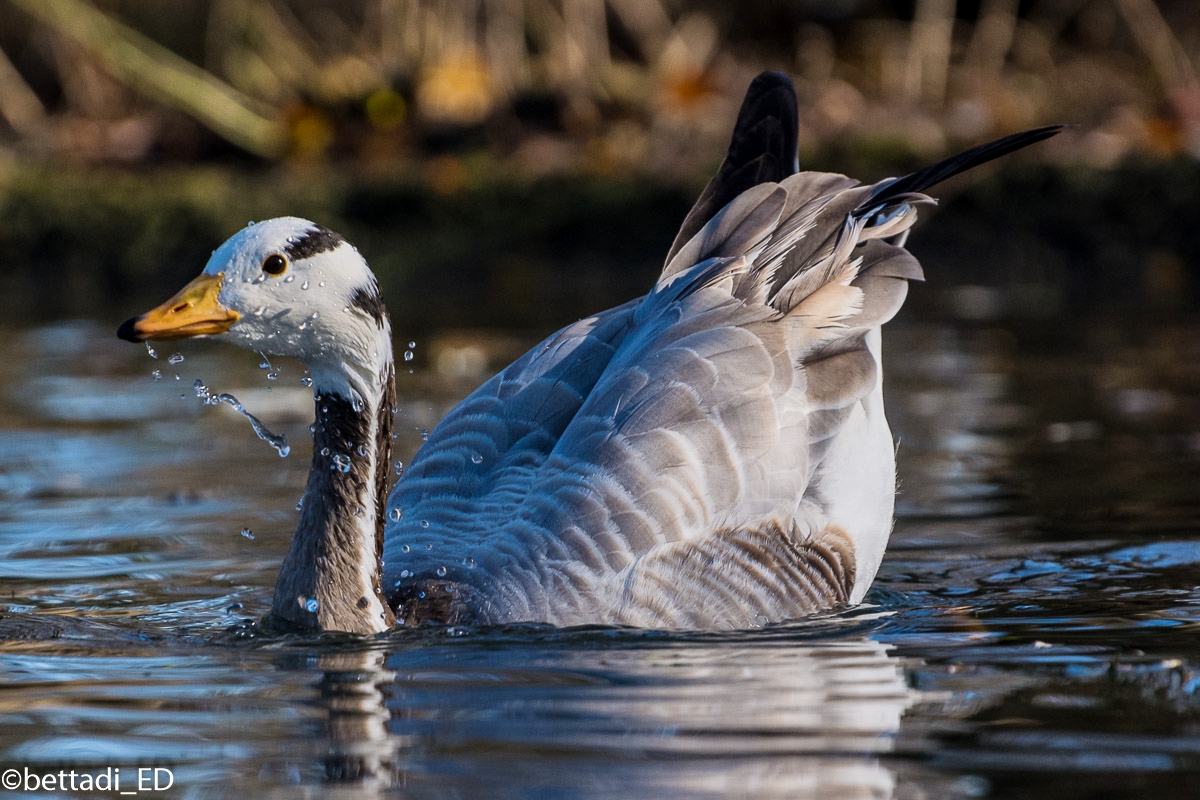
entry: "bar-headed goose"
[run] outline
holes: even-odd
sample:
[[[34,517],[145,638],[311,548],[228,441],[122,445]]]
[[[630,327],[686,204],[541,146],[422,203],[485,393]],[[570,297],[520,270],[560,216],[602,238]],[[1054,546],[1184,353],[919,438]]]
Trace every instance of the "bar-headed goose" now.
[[[118,335],[130,340],[215,336],[259,352],[298,357],[311,371],[316,409],[313,459],[297,527],[275,590],[272,616],[305,629],[370,633],[396,624],[545,622],[560,625],[602,623],[675,628],[750,627],[861,601],[877,572],[891,530],[895,487],[894,445],[882,404],[880,332],[923,271],[902,244],[930,185],[978,164],[1054,135],[1060,127],[1039,128],[986,144],[909,175],[865,186],[842,175],[795,171],[797,102],[788,78],[767,72],[750,86],[723,166],[687,218],[649,294],[562,328],[472,393],[435,428],[388,496],[387,481],[395,389],[390,323],[376,281],[360,253],[339,235],[305,219],[279,218],[245,228],[216,250],[201,275],[168,302],[123,324]]]

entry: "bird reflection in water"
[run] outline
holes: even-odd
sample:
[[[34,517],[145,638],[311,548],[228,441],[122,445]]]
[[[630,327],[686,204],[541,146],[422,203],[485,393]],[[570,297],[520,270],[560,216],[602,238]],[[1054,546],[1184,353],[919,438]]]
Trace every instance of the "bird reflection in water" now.
[[[713,796],[880,798],[892,797],[896,776],[879,758],[892,750],[902,715],[916,699],[890,646],[865,638],[799,641],[782,629],[779,634],[717,641],[715,635],[656,641],[651,635],[609,631],[556,632],[514,643],[511,635],[469,633],[457,641],[430,642],[428,634],[395,636],[383,649],[318,654],[305,662],[322,670],[314,703],[325,712],[325,782],[357,786],[366,797],[398,787],[434,795],[506,797],[537,791],[599,797],[613,792]],[[415,648],[404,640],[422,639]]]

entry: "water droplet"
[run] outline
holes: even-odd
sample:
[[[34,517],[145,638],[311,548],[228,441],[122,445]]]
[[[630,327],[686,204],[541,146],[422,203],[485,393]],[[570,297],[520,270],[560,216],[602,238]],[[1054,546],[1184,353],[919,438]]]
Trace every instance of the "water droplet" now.
[[[404,360],[407,362],[412,361],[414,357],[414,354],[412,350],[406,350],[403,355]]]
[[[410,577],[412,573],[409,570],[405,569],[400,572],[400,576],[401,578],[405,578]]]
[[[243,528],[241,531],[241,535],[245,538],[249,540],[254,540],[255,536],[250,528]]]
[[[394,464],[394,468],[397,476],[403,475],[404,466],[403,461],[397,460]]]
[[[314,320],[319,319],[320,314],[319,313],[314,311],[311,316],[312,317],[309,318]]]
[[[272,366],[268,358],[265,353],[259,353],[262,359],[259,365],[259,369],[271,369]]]
[[[145,345],[148,355],[152,358],[157,359],[158,357],[157,353],[151,345],[150,340],[145,341]]]
[[[426,544],[426,550],[431,551],[433,548],[433,544],[429,543],[430,544]]]
[[[319,453],[323,456],[329,456],[331,451],[328,447],[323,447]]]
[[[303,290],[308,290],[309,286],[310,285],[308,280],[306,280],[302,283],[301,288]]]
[[[355,507],[354,512],[355,517],[363,517],[365,512],[362,507]]]
[[[302,377],[300,382],[303,386],[310,387],[312,386],[312,381],[311,377]]]
[[[415,341],[409,341],[407,346],[411,349],[415,348],[416,344]]]
[[[397,506],[389,511],[389,516],[392,521],[401,521],[403,512],[401,507]]]
[[[163,377],[161,370],[156,369],[151,372],[152,377],[155,382],[162,381]]]
[[[357,396],[353,398],[352,403],[353,410],[357,413],[361,413],[364,408],[364,403],[361,398]]]
[[[419,525],[423,528],[427,528],[431,525],[430,524],[428,520],[421,520]]]
[[[477,465],[482,463],[484,459],[481,454],[476,453],[471,456],[471,462]]]
[[[181,353],[177,352],[168,357],[168,363],[172,365],[176,365],[183,362],[185,358]]]
[[[422,441],[427,441],[429,437],[429,433],[428,429],[422,429],[421,433],[421,437]]]
[[[401,547],[402,552],[406,553],[410,552],[410,546],[406,544]]]
[[[351,458],[347,455],[341,454],[337,454],[333,456],[331,468],[339,471],[343,473],[347,473],[350,471],[352,463]]]
[[[286,276],[284,280],[285,283],[289,283],[293,282],[295,278],[295,274],[291,274],[287,276]]]
[[[303,507],[304,499],[303,495],[298,500],[294,507],[297,512],[301,511]]]
[[[463,559],[463,565],[470,569],[475,569],[477,565],[476,560],[470,557],[468,557]]]
[[[278,377],[278,373],[273,370],[267,373],[266,378],[271,381],[275,381]]]
[[[254,311],[254,315],[260,317],[264,315],[267,309],[267,306],[260,306]]]
[[[253,220],[249,220],[251,221],[248,221],[246,227],[252,227],[257,223]]]
[[[439,566],[435,571],[438,576],[442,577],[446,576],[447,572],[447,568],[444,566]]]
[[[421,591],[418,595],[419,599],[423,599],[427,596],[425,591]]]
[[[326,282],[323,280],[319,282],[318,286],[320,287],[324,287],[326,286]]]
[[[297,326],[299,330],[306,330],[308,327],[308,323],[306,322],[302,322]]]
[[[241,610],[245,606],[240,602],[235,602],[228,605],[225,609],[225,613],[232,613]]]
[[[307,611],[311,613],[315,613],[319,607],[319,602],[316,598],[311,598],[305,601],[304,606]]]
[[[367,448],[363,445],[360,444],[356,449],[356,453],[361,457],[367,457],[368,455]]]

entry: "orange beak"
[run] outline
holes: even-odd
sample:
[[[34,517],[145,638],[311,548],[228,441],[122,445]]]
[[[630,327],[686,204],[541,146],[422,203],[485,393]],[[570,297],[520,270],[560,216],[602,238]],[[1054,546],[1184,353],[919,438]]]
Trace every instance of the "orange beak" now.
[[[240,317],[239,312],[223,307],[217,297],[223,281],[224,272],[213,274],[203,274],[189,283],[173,297],[161,305],[141,315],[125,321],[120,327],[117,334],[121,339],[136,342],[152,339],[167,340],[220,334],[226,332]]]

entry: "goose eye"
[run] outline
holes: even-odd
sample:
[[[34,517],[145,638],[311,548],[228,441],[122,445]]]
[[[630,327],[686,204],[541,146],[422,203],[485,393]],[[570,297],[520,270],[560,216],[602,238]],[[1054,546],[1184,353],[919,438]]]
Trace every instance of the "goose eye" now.
[[[270,255],[265,258],[262,265],[262,269],[265,274],[273,276],[278,276],[282,274],[286,271],[288,264],[287,259],[281,254],[276,253]]]

